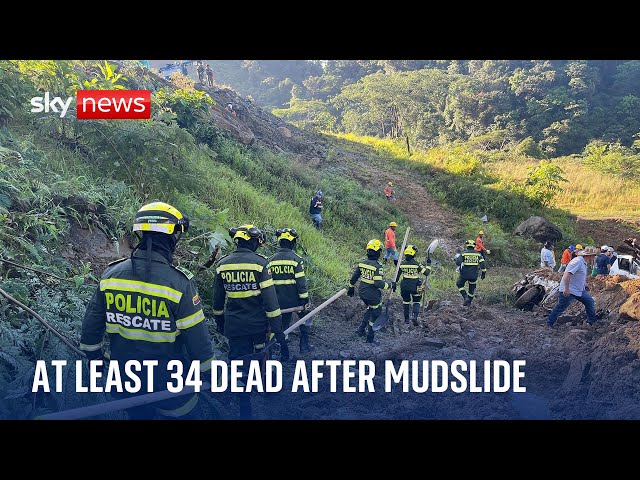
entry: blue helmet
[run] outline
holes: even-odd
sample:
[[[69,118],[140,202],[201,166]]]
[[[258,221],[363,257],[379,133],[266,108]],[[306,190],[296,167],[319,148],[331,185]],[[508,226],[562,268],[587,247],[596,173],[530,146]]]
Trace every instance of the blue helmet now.
[[[323,196],[323,192],[320,190],[318,191],[317,191],[316,195],[319,196]]]
[[[571,252],[575,251],[575,247],[574,245],[570,245],[568,248]]]

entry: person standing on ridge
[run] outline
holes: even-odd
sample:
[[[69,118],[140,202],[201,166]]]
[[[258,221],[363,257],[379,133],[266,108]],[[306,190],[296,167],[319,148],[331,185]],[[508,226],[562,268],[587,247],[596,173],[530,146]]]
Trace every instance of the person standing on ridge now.
[[[390,201],[394,200],[394,195],[393,184],[392,182],[388,182],[383,191],[387,200]]]
[[[569,247],[565,249],[562,255],[561,260],[561,265],[558,271],[559,272],[563,272],[566,268],[566,267],[573,257],[572,258],[572,253],[574,252],[576,247],[572,245],[569,246]]]
[[[211,64],[207,64],[205,70],[206,75],[207,79],[207,86],[212,87],[214,83],[214,80],[213,71],[210,65]]]
[[[568,265],[560,282],[558,297],[558,302],[549,315],[546,323],[548,327],[553,327],[559,316],[576,300],[580,302],[585,306],[587,315],[587,323],[592,326],[597,319],[594,299],[590,295],[587,291],[587,276],[589,268],[586,260],[594,258],[597,253],[597,247],[586,246],[585,250],[576,245],[576,255]]]
[[[414,315],[412,319],[413,325],[418,326],[418,317],[420,309],[420,303],[424,284],[419,275],[429,276],[432,271],[431,260],[427,259],[426,266],[422,265],[415,257],[418,249],[413,245],[407,245],[404,251],[404,257],[405,259],[401,265],[395,282],[400,284],[404,315],[405,324],[409,324],[410,309]],[[393,287],[394,293],[396,288]]]
[[[312,198],[310,203],[309,212],[313,222],[315,228],[319,230],[321,229],[322,220],[323,198],[323,193],[320,189]]]
[[[399,258],[396,245],[396,236],[395,231],[397,227],[397,223],[393,220],[389,225],[385,232],[385,244],[386,252],[384,256],[384,261],[386,265],[389,258],[393,255],[393,263],[397,266]]]
[[[205,68],[203,63],[202,60],[198,60],[196,69],[198,77],[200,83],[204,84],[204,82]]]
[[[279,248],[270,258],[266,268],[271,270],[279,305],[281,309],[303,306],[304,310],[298,313],[299,319],[309,312],[309,294],[307,290],[303,259],[294,252],[297,242],[298,234],[295,229],[281,228],[276,231]],[[304,353],[313,350],[309,343],[309,327],[303,323],[300,327],[300,352]],[[289,328],[293,313],[282,313],[282,327],[283,331]],[[289,348],[282,344],[281,355],[281,361],[289,361]]]
[[[484,238],[485,234],[483,230],[480,230],[476,239],[475,244],[475,250],[479,252],[486,261],[486,254],[490,254],[492,252],[486,248],[484,244]]]
[[[260,351],[265,347],[270,331],[283,350],[287,348],[282,326],[282,317],[272,276],[266,258],[255,252],[266,240],[264,233],[252,225],[243,225],[237,228],[229,228],[229,234],[237,246],[236,250],[220,259],[216,267],[213,290],[213,313],[219,330],[228,338],[229,346],[228,360],[234,360]],[[240,419],[251,419],[252,413],[249,392],[241,392],[239,395]],[[245,384],[250,362],[243,360],[242,370]]]
[[[103,274],[98,287],[86,310],[82,325],[80,347],[91,361],[103,359],[103,339],[105,330],[109,337],[110,359],[122,364],[130,360],[157,360],[158,364],[153,377],[154,391],[163,391],[171,380],[168,361],[181,360],[185,373],[194,359],[200,361],[201,372],[209,372],[214,356],[209,333],[193,274],[183,268],[173,265],[173,256],[177,242],[189,228],[189,218],[171,205],[161,202],[154,202],[141,207],[135,215],[133,231],[142,238],[129,257],[111,262]],[[198,394],[172,398],[153,404],[128,409],[130,419],[153,419],[157,413],[163,418],[197,418]],[[148,392],[142,391],[136,394],[113,392],[114,397],[121,399]],[[146,369],[142,370],[142,385],[147,386]]]
[[[541,260],[541,265],[540,263],[541,268],[549,269],[553,271],[556,265],[555,255],[552,250],[553,246],[551,242],[547,241],[542,249],[540,254]]]
[[[480,278],[484,281],[486,274],[486,263],[484,258],[480,253],[475,250],[475,243],[472,239],[465,242],[465,250],[460,253],[456,258],[456,264],[459,268],[459,277],[456,284],[464,300],[463,306],[470,306],[474,297],[479,270],[481,271]],[[465,283],[469,282],[468,293],[465,289]]]
[[[381,291],[395,286],[395,283],[389,282],[383,280],[383,266],[379,263],[382,247],[382,243],[377,238],[369,241],[366,247],[367,258],[359,263],[351,277],[347,295],[353,298],[355,291],[355,284],[360,281],[358,293],[361,298],[367,307],[364,317],[357,331],[358,336],[364,336],[366,332],[366,341],[369,343],[374,343],[374,335],[373,324],[382,312],[382,296]]]

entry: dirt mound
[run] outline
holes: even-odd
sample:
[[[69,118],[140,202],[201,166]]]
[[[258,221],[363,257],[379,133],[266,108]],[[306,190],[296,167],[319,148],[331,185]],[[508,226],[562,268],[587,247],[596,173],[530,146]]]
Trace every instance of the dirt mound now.
[[[578,218],[576,224],[576,231],[579,238],[584,239],[591,237],[596,243],[610,245],[620,251],[625,249],[624,245],[621,243],[621,239],[640,237],[640,222],[629,222],[617,219],[593,220]]]

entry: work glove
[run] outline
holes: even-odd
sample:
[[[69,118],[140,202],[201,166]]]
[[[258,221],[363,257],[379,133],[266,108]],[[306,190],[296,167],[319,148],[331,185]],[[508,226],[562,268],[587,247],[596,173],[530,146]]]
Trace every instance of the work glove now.
[[[481,279],[484,280],[486,276],[486,272],[484,271],[482,271],[481,274]]]
[[[347,294],[349,297],[353,297],[355,293],[355,291],[354,287],[349,287]]]
[[[397,284],[396,282],[392,282],[391,285],[392,288],[392,292],[396,292]]]
[[[426,262],[427,265],[431,265],[432,262],[430,258],[428,258]]]
[[[491,250],[489,249],[487,249],[486,252],[487,254],[491,254]]]

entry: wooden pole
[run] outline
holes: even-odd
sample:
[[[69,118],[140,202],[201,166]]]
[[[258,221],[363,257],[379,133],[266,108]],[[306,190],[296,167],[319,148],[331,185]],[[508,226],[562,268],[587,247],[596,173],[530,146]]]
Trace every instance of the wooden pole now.
[[[155,392],[128,398],[90,406],[58,412],[37,417],[40,420],[73,420],[96,416],[144,405],[189,394],[194,392],[194,387],[186,387],[180,392],[176,393],[172,393],[167,390]],[[342,289],[284,331],[285,335],[289,333],[325,308],[347,292],[347,289]],[[204,381],[200,390],[204,392],[211,389],[211,384]],[[275,339],[271,341],[275,344]],[[268,346],[263,350],[267,350]]]

